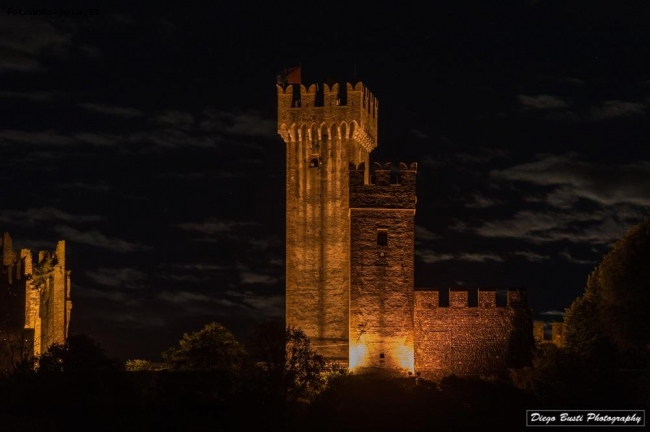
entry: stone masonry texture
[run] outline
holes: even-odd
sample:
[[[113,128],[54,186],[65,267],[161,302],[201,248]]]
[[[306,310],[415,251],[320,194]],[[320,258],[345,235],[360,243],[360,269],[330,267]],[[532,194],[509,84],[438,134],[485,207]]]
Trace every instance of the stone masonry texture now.
[[[312,341],[312,345],[318,353],[342,362],[348,362],[349,274],[348,163],[368,162],[369,153],[376,145],[377,103],[371,93],[360,83],[353,87],[348,83],[339,91],[339,85],[306,88],[289,86],[285,89],[278,85],[278,129],[286,144],[286,313],[287,325],[301,328]]]
[[[439,379],[446,375],[494,376],[503,374],[512,363],[513,355],[526,351],[526,340],[533,340],[524,291],[508,290],[506,305],[497,305],[495,290],[479,290],[475,306],[468,305],[468,291],[449,290],[449,304],[441,305],[439,290],[414,290],[414,246],[417,164],[369,164],[369,155],[377,144],[378,101],[361,83],[341,85],[278,85],[278,131],[286,144],[286,323],[304,330],[318,354],[349,366],[354,371],[381,371],[393,374],[418,373],[424,378]]]
[[[65,241],[59,241],[54,251],[40,251],[35,263],[30,249],[23,249],[18,253],[13,250],[12,239],[8,233],[4,233],[2,240],[2,273],[0,280],[0,366],[5,373],[11,369],[11,364],[22,359],[40,355],[54,343],[63,344],[67,337],[72,306],[70,294],[70,271],[66,269],[65,254]]]

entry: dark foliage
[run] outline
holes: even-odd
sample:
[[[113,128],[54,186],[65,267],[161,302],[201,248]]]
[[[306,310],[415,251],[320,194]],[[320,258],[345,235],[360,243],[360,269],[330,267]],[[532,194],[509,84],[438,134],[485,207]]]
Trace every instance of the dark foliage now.
[[[589,276],[586,285],[584,294],[573,302],[567,310],[565,321],[567,325],[566,346],[585,361],[607,367],[643,368],[646,364],[648,351],[650,344],[650,264],[650,219],[629,230],[623,238],[619,240]]]
[[[607,254],[599,265],[598,280],[601,301],[599,314],[602,323],[606,323],[602,328],[615,345],[624,350],[636,349],[641,348],[646,349],[650,342],[650,218],[628,231],[624,237],[615,244],[612,250]]]
[[[118,362],[107,357],[100,345],[86,335],[74,335],[69,337],[64,345],[54,344],[38,359],[38,373],[43,374],[52,374],[57,373],[74,374],[118,370],[121,366]]]
[[[224,370],[233,372],[241,369],[246,358],[246,354],[243,348],[230,331],[218,323],[214,322],[206,325],[202,330],[192,333],[185,333],[176,348],[172,348],[163,353],[163,357],[170,368],[176,370],[196,371],[205,370]]]
[[[253,333],[250,349],[254,365],[255,386],[261,386],[260,393],[267,396],[269,401],[288,402],[307,401],[314,397],[326,384],[325,369],[325,360],[311,349],[310,342],[306,335],[299,329],[291,327],[285,327],[281,322],[267,322],[259,325]]]

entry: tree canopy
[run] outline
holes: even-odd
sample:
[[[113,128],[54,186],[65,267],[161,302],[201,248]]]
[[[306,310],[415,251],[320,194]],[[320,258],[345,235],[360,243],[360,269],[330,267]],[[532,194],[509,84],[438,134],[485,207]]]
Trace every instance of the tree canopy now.
[[[101,346],[88,336],[82,335],[74,335],[68,337],[65,344],[53,344],[49,348],[38,360],[38,373],[79,373],[115,370],[119,368],[118,363],[107,356]]]
[[[310,341],[302,330],[291,326],[285,327],[280,321],[260,324],[256,329],[252,337],[251,352],[253,358],[257,363],[257,369],[261,372],[260,381],[267,387],[264,392],[287,401],[307,400],[322,389],[325,383],[324,374],[326,361],[311,348]]]
[[[615,244],[611,252],[607,254],[599,265],[598,282],[601,297],[600,314],[601,323],[605,323],[603,330],[617,346],[625,349],[643,347],[647,347],[650,342],[650,219],[629,230],[627,234]]]
[[[588,278],[584,294],[576,300],[567,311],[565,319],[567,326],[567,347],[581,353],[597,353],[610,343],[622,350],[646,350],[650,342],[650,218],[629,230],[624,237],[617,241],[610,252],[601,261]]]
[[[185,333],[179,342],[179,346],[168,350],[163,353],[163,357],[171,369],[182,370],[235,370],[241,367],[246,354],[243,348],[230,331],[217,322],[212,322],[199,331],[191,333]]]

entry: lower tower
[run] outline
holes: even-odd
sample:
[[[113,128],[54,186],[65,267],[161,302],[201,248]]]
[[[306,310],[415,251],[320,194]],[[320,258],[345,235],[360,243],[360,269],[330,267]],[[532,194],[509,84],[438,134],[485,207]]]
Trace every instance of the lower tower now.
[[[374,184],[365,184],[364,179],[366,173],[365,164],[360,164],[357,169],[351,165],[350,178],[350,308],[349,333],[350,337],[349,366],[351,370],[372,370],[396,372],[414,372],[414,330],[413,317],[414,295],[414,233],[416,163],[409,167],[401,163],[398,172],[391,173],[391,163],[383,167],[375,163]]]

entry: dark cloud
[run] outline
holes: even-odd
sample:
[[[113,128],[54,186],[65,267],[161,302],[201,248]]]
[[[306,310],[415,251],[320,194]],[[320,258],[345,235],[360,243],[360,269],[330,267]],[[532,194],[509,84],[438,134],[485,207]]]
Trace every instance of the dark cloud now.
[[[641,117],[645,116],[646,108],[644,104],[640,103],[624,101],[620,101],[606,101],[599,105],[592,108],[589,117],[592,120],[603,120],[626,117]]]
[[[219,271],[224,270],[232,268],[230,267],[219,264],[209,263],[192,263],[190,264],[175,264],[173,267],[186,270],[210,271]]]
[[[6,91],[0,91],[0,98],[12,98],[25,99],[40,103],[47,102],[64,99],[67,95],[63,92],[57,91],[30,91],[26,92]]]
[[[485,237],[508,238],[518,239],[536,243],[542,243],[564,241],[597,245],[604,244],[610,244],[620,238],[633,224],[638,223],[639,219],[619,218],[620,214],[614,209],[592,212],[571,211],[567,212],[551,211],[541,212],[529,210],[519,211],[511,218],[503,220],[493,220],[482,222],[477,228],[470,228],[461,224],[455,228],[459,230],[472,232]]]
[[[465,203],[465,207],[470,208],[474,208],[481,209],[495,206],[503,203],[504,202],[494,197],[486,196],[478,193],[474,193]]]
[[[443,261],[456,261],[477,262],[482,263],[490,261],[493,262],[503,262],[504,258],[496,254],[488,253],[438,253],[426,248],[421,248],[415,251],[416,258],[426,264],[430,264]]]
[[[75,215],[53,207],[43,207],[41,208],[31,208],[24,210],[6,210],[0,211],[0,222],[16,225],[32,225],[44,222],[57,221],[61,221],[71,223],[76,223],[95,222],[105,219],[101,216],[97,215]]]
[[[563,259],[573,264],[584,265],[593,265],[597,264],[597,261],[593,260],[589,260],[581,259],[574,257],[569,251],[565,249],[559,253],[559,256]]]
[[[213,235],[227,233],[231,233],[243,227],[258,225],[254,222],[240,222],[229,220],[222,220],[215,218],[209,218],[202,222],[187,222],[178,224],[175,226],[183,230],[192,231],[208,235]]]
[[[95,230],[87,231],[83,232],[71,227],[64,225],[58,225],[53,228],[57,233],[67,240],[73,242],[92,246],[120,253],[127,253],[147,250],[151,248],[136,242],[130,242],[117,238],[110,238],[99,231]]]
[[[11,70],[22,72],[33,72],[43,70],[42,58],[43,53],[56,54],[68,48],[71,43],[71,35],[63,32],[53,26],[46,20],[23,16],[15,16],[5,11],[0,15],[0,72]]]
[[[213,280],[213,276],[201,276],[190,274],[179,274],[164,273],[155,275],[158,278],[163,279],[171,281],[180,282],[200,283],[209,282]]]
[[[115,146],[124,141],[123,137],[115,135],[87,132],[83,132],[79,133],[76,133],[72,136],[79,141],[87,143],[96,146],[102,146],[106,147],[111,146]]]
[[[76,144],[77,140],[71,137],[59,134],[59,132],[52,130],[32,132],[13,130],[4,130],[0,132],[0,143],[26,144],[49,145],[55,145],[66,146]]]
[[[167,324],[163,317],[147,314],[145,315],[141,313],[133,311],[126,311],[122,309],[115,311],[100,310],[95,314],[94,318],[120,324],[130,329],[139,328],[148,328],[152,327],[159,328],[164,326]]]
[[[204,111],[204,117],[199,126],[202,130],[242,136],[256,136],[268,138],[275,138],[277,135],[277,123],[272,120],[261,118],[260,115],[254,112],[234,113],[213,110],[211,109]]]
[[[215,170],[197,171],[181,173],[183,172],[167,172],[160,175],[160,177],[192,181],[231,179],[244,176],[246,172],[238,171],[222,169],[223,170]]]
[[[650,162],[642,161],[625,164],[604,164],[580,161],[575,154],[565,154],[563,155],[547,155],[534,162],[525,163],[501,170],[495,170],[491,172],[491,176],[496,179],[527,182],[539,185],[557,187],[550,194],[550,204],[556,203],[563,208],[578,198],[587,199],[605,205],[612,205],[620,203],[626,203],[644,206],[650,206]]]
[[[133,108],[110,105],[102,104],[90,103],[86,103],[81,105],[81,107],[89,111],[117,117],[130,118],[139,117],[145,114],[141,111]]]
[[[166,110],[152,117],[151,121],[156,124],[170,126],[179,128],[184,129],[189,129],[193,126],[194,122],[194,117],[190,114],[185,112],[172,110]]]
[[[415,228],[415,238],[418,240],[433,240],[441,238],[440,236],[432,232],[426,228],[420,225],[416,225]]]
[[[172,128],[149,131],[140,131],[131,133],[125,137],[125,142],[132,144],[149,144],[158,147],[158,149],[174,149],[190,147],[200,147],[207,148],[214,147],[217,141],[216,137],[200,134],[196,134]]]
[[[250,310],[250,313],[255,314],[259,314],[265,317],[279,317],[284,315],[285,298],[283,294],[271,295],[264,295],[247,291],[238,292],[232,291],[228,291],[227,294],[232,298],[237,299]]]
[[[429,135],[417,129],[413,129],[412,128],[411,133],[416,139],[424,140],[429,138]]]
[[[108,192],[113,188],[109,184],[105,183],[93,184],[81,182],[76,182],[72,183],[62,183],[58,184],[59,187],[65,189],[76,189],[85,190],[93,192]]]
[[[544,95],[530,96],[521,94],[517,96],[520,103],[523,107],[527,109],[540,110],[561,109],[570,107],[566,101],[559,97],[550,95]]]
[[[226,306],[237,306],[234,302],[224,299],[217,299],[205,294],[197,293],[186,291],[173,291],[175,292],[165,291],[158,296],[159,299],[169,302],[174,303],[217,303]]]
[[[522,257],[527,260],[533,262],[541,262],[546,261],[551,259],[551,257],[547,255],[545,255],[530,251],[515,251],[513,255]]]
[[[245,271],[240,274],[241,279],[241,283],[246,284],[250,284],[273,285],[279,282],[277,278],[273,276],[267,274],[263,274],[249,271]]]
[[[89,270],[85,272],[86,275],[96,282],[102,285],[112,287],[120,287],[132,289],[140,289],[145,287],[143,281],[149,278],[146,273],[130,267],[123,267],[121,268],[99,268],[95,270]]]
[[[125,13],[117,13],[112,15],[112,19],[113,19],[115,23],[123,25],[131,25],[136,23],[136,21],[133,15]]]
[[[114,290],[102,290],[90,288],[83,287],[73,283],[72,290],[71,290],[75,297],[78,296],[84,298],[96,299],[101,300],[109,300],[113,302],[125,303],[129,297],[125,292]]]

